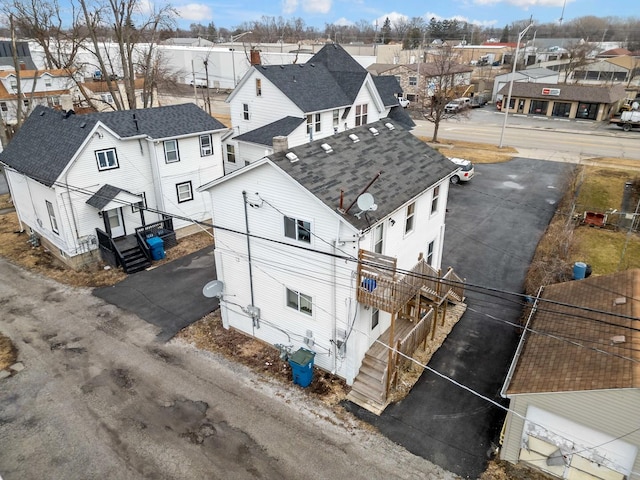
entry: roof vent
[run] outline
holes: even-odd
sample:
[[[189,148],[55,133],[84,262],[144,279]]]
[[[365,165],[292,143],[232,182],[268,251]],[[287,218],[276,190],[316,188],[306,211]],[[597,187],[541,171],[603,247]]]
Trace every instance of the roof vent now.
[[[612,336],[611,339],[611,343],[614,344],[619,344],[624,343],[626,342],[626,338],[625,335],[619,335],[615,336]]]
[[[618,297],[614,299],[614,306],[617,305],[622,305],[626,304],[626,297]]]
[[[44,116],[46,112],[44,110],[40,112],[39,116]]]
[[[294,163],[298,161],[299,159],[296,154],[292,152],[288,152],[285,156],[292,163]]]
[[[334,151],[333,150],[331,146],[327,143],[323,143],[322,145],[321,143],[321,147],[326,153],[330,153]]]
[[[385,127],[389,129],[390,130],[394,130],[395,128],[395,127],[392,123],[388,122],[386,124],[385,122]]]
[[[355,134],[350,134],[349,137],[353,142],[354,143],[360,142],[359,141],[359,139],[357,135]]]
[[[375,128],[370,126],[369,131],[375,136],[379,135],[379,131]]]
[[[85,123],[87,122],[83,122],[80,126],[80,128],[85,128],[87,124]]]

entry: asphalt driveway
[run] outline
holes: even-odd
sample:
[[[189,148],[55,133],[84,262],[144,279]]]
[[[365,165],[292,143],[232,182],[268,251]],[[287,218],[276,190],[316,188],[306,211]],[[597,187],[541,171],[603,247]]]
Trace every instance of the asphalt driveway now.
[[[505,322],[517,322],[521,313],[521,299],[504,294],[487,292],[484,287],[521,293],[526,272],[538,242],[550,220],[563,193],[562,185],[573,165],[526,159],[515,159],[507,163],[488,165],[476,165],[476,176],[471,182],[453,187],[449,195],[443,267],[452,266],[471,286],[466,290],[468,310],[429,363],[430,367],[490,399],[506,405],[499,393],[518,340],[518,330]],[[402,445],[413,453],[463,477],[478,478],[496,444],[506,414],[504,410],[426,370],[408,396],[402,401],[387,408],[380,418],[352,404],[348,408],[358,416],[374,425],[390,439]]]
[[[168,341],[180,330],[218,308],[218,300],[204,297],[202,293],[202,287],[211,280],[215,279],[215,270],[213,246],[210,246],[181,258],[172,261],[153,269],[129,275],[125,280],[113,286],[94,289],[92,294],[106,301],[130,312],[161,329],[157,340]]]

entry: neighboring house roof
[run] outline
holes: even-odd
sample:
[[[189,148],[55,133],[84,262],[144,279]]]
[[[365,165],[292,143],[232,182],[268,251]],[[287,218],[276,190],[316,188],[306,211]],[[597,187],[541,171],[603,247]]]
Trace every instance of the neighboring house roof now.
[[[23,63],[27,69],[35,69],[36,67],[32,59],[28,42],[17,42],[16,47],[17,59],[19,64]],[[5,65],[16,69],[13,57],[12,41],[0,41],[0,65]]]
[[[48,186],[55,182],[89,135],[97,123],[101,123],[121,137],[147,136],[154,139],[170,138],[203,132],[208,132],[227,129],[222,123],[208,115],[193,103],[145,109],[92,113],[84,115],[72,115],[42,106],[36,107],[18,132],[0,155],[0,162]]]
[[[186,46],[211,46],[215,43],[211,41],[200,37],[191,38],[179,37],[177,38],[170,38],[165,40],[161,43],[165,45]]]
[[[68,88],[64,90],[59,90],[37,91],[33,92],[29,90],[23,93],[23,97],[21,97],[25,99],[40,98],[50,97],[68,94],[71,92]],[[0,83],[0,100],[17,100],[17,93],[9,93],[6,89],[2,83]]]
[[[628,50],[624,48],[617,48],[605,51],[598,54],[597,57],[614,57],[624,55],[631,55],[631,51]]]
[[[288,116],[264,126],[234,137],[234,140],[253,143],[268,146],[273,146],[273,137],[278,136],[288,136],[305,121],[305,119],[289,116]]]
[[[408,130],[412,129],[417,126],[415,123],[407,111],[407,110],[398,105],[399,106],[391,108],[387,117],[389,119],[399,123],[402,126]]]
[[[417,73],[419,68],[420,74],[426,77],[433,77],[442,75],[444,70],[443,66],[430,62],[422,62],[418,65],[417,63],[407,65],[407,68]],[[468,73],[473,71],[472,67],[456,63],[452,63],[446,66],[446,75]]]
[[[313,112],[352,105],[363,84],[368,72],[340,46],[335,44],[326,46],[304,64],[275,65],[255,65],[254,67],[280,90],[304,112]]]
[[[578,45],[584,43],[582,39],[578,38],[536,38],[529,44],[532,46],[542,50],[548,49],[554,47],[566,48],[571,46]]]
[[[395,68],[399,66],[398,64],[376,63],[375,63],[368,66],[367,70],[374,75],[379,75],[387,71]]]
[[[395,76],[376,76],[372,78],[377,90],[385,106],[394,106],[398,105],[398,99],[396,95],[402,93],[403,91]]]
[[[75,72],[62,69],[47,69],[41,70],[32,69],[28,70],[20,70],[20,77],[25,79],[30,78],[41,77],[47,74],[51,76],[64,77],[69,77]],[[2,70],[0,73],[0,78],[6,78],[10,76],[17,76],[17,72],[14,70]]]
[[[458,167],[436,150],[431,148],[408,131],[386,118],[377,122],[345,131],[332,136],[270,155],[269,159],[335,212],[340,206],[341,189],[344,191],[344,208],[348,207],[363,191],[365,187],[381,173],[367,191],[373,195],[378,209],[362,215],[359,219],[354,215],[360,211],[355,204],[345,216],[345,220],[360,230],[365,230],[376,221],[389,215],[430,187],[452,174]],[[300,160],[292,162],[285,156],[292,151]],[[321,145],[326,143],[334,150],[327,154]],[[349,135],[356,135],[360,141],[354,142]],[[377,136],[370,132],[371,127],[378,130]],[[386,124],[393,125],[393,129],[388,128]]]
[[[529,68],[516,72],[527,78],[532,78],[536,79],[551,76],[558,76],[559,72],[547,68],[541,67],[535,67],[533,68]]]
[[[80,84],[80,87],[90,91],[94,93],[108,93],[110,92],[108,84],[106,81],[90,81],[90,80]],[[137,90],[143,89],[144,85],[144,78],[136,78],[134,81],[134,88]],[[124,82],[115,80],[110,83],[117,86],[124,85]]]
[[[603,60],[612,64],[626,69],[631,70],[638,68],[640,68],[640,64],[638,60],[629,55],[623,55],[612,58],[610,58]]]
[[[546,286],[524,337],[524,345],[512,377],[507,387],[507,395],[519,394],[581,391],[640,387],[640,333],[636,330],[640,311],[640,268],[616,273]],[[616,343],[612,337],[624,336],[623,343]]]
[[[611,104],[619,101],[627,96],[623,85],[615,85],[608,87],[577,85],[515,82],[513,85],[512,97],[518,97],[548,100],[576,101],[585,102]],[[542,95],[543,88],[560,89],[560,96]],[[506,84],[499,90],[498,94],[506,95],[510,86]]]

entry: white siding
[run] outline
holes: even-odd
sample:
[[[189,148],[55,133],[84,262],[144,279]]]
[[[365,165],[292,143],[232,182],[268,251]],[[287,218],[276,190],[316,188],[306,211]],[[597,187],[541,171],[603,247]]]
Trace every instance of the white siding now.
[[[518,416],[508,413],[504,442],[500,454],[500,458],[514,463],[518,461],[524,421],[520,416],[526,416],[528,406],[532,405],[590,428],[614,437],[623,437],[623,440],[640,448],[640,431],[637,431],[637,420],[640,416],[640,389],[620,389],[618,390],[599,390],[578,392],[517,395],[511,396],[510,409],[516,412]],[[640,472],[640,456],[637,456],[632,471]]]
[[[328,256],[278,244],[274,242],[251,238],[251,246],[254,304],[262,310],[260,328],[254,329],[249,318],[235,305],[223,303],[223,314],[226,324],[244,331],[272,344],[291,344],[296,348],[304,345],[302,339],[309,329],[313,334],[317,365],[352,380],[354,357],[360,355],[351,344],[347,348],[347,358],[335,358],[332,344],[334,323],[332,311],[335,307],[336,328],[348,331],[355,312],[355,263],[335,262],[337,274],[334,281],[332,260]],[[293,183],[270,165],[263,165],[240,176],[222,183],[210,190],[214,212],[214,224],[242,232],[246,231],[242,191],[250,192],[248,198],[257,208],[248,207],[249,231],[254,235],[286,243],[331,253],[333,241],[337,238],[354,240],[353,231],[308,192]],[[244,307],[251,304],[246,237],[241,233],[216,230],[216,262],[218,277],[225,281],[225,292],[233,303]],[[310,243],[299,242],[284,237],[284,215],[311,222],[312,237]],[[286,287],[313,297],[313,316],[289,308],[286,303]],[[357,256],[358,242],[350,241],[341,246],[339,253]]]

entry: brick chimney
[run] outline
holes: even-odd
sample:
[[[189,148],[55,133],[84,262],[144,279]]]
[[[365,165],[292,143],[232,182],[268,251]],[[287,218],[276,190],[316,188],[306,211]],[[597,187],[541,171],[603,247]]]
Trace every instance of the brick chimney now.
[[[288,150],[288,138],[285,136],[275,136],[277,137],[273,137],[273,147],[274,153],[284,152]]]
[[[252,66],[257,65],[261,65],[260,51],[254,48],[250,52],[250,62]]]
[[[19,68],[21,71],[25,71],[27,69],[26,64],[24,61],[20,61],[19,64]]]

